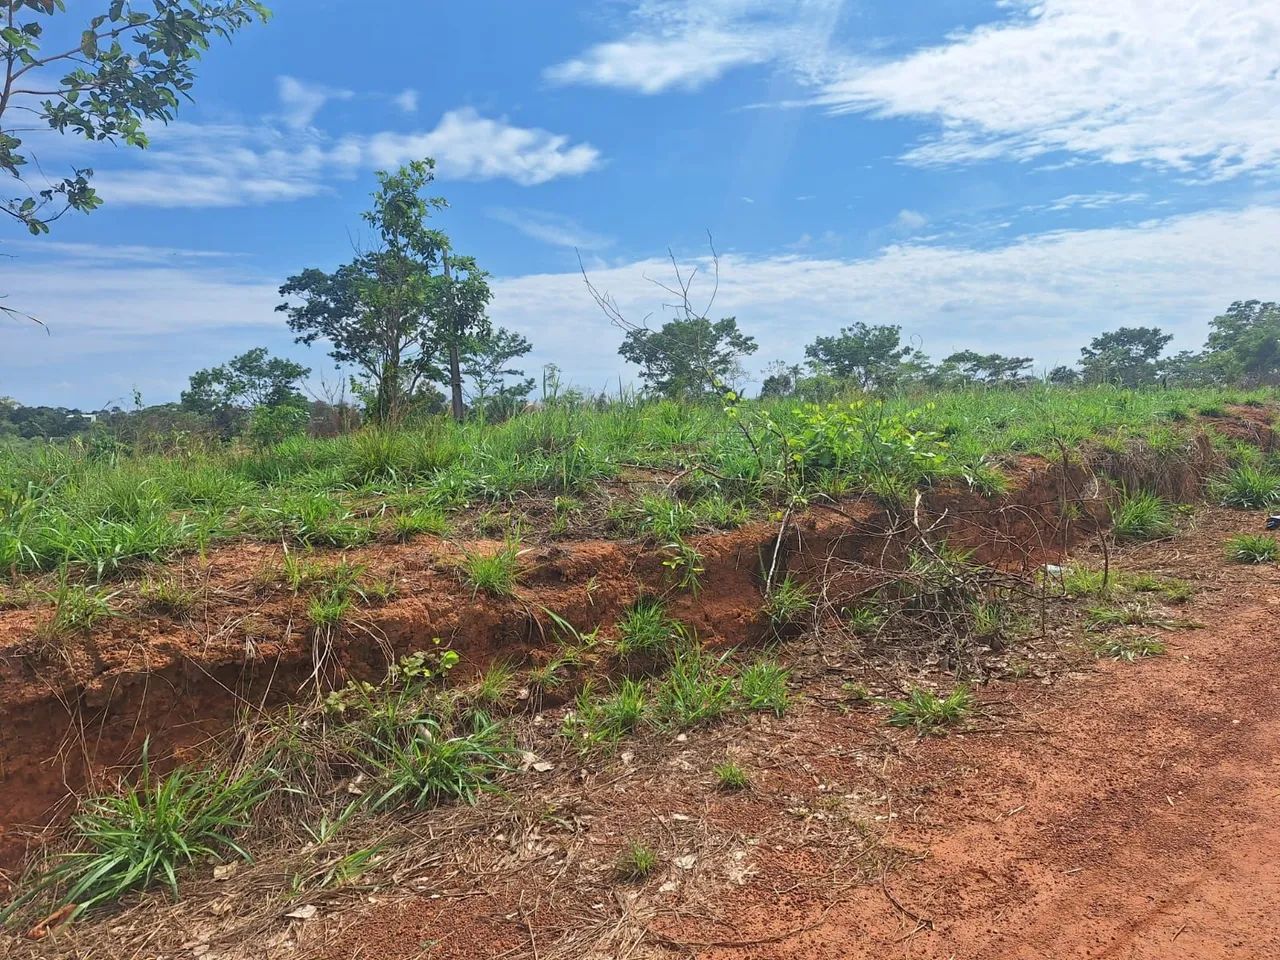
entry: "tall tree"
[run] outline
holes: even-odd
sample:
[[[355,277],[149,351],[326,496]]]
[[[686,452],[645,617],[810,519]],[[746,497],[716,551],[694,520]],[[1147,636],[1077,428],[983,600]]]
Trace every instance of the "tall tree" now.
[[[1083,378],[1087,383],[1108,383],[1123,386],[1138,386],[1155,382],[1159,374],[1158,360],[1173,336],[1156,327],[1122,327],[1093,338],[1089,345],[1081,349],[1081,367]]]
[[[861,389],[869,391],[891,388],[905,377],[919,371],[926,359],[920,351],[901,343],[901,328],[896,325],[871,325],[859,322],[841,329],[837,336],[820,336],[805,348],[805,353],[814,368],[839,378],[855,382]]]
[[[669,321],[656,330],[637,328],[628,330],[618,351],[622,357],[641,368],[640,377],[652,389],[668,397],[693,399],[731,384],[742,376],[741,359],[758,349],[754,338],[740,331],[735,317],[723,318],[714,322],[705,317],[691,315]]]
[[[204,413],[230,408],[242,409],[305,404],[305,399],[296,385],[311,373],[309,368],[284,358],[270,356],[266,348],[258,347],[250,350],[219,366],[198,371],[190,377],[190,386],[181,394],[181,405],[187,409]]]
[[[472,258],[451,254],[448,235],[427,225],[431,213],[447,206],[445,199],[422,194],[433,179],[434,161],[427,159],[405,165],[394,173],[380,172],[371,209],[362,215],[378,236],[378,249],[361,255],[329,274],[314,267],[289,278],[280,289],[281,296],[295,298],[279,305],[300,343],[328,342],[333,360],[354,365],[370,387],[370,414],[376,422],[396,421],[423,385],[433,381],[450,384],[454,397],[454,417],[462,416],[460,352],[467,336],[487,334],[488,320],[485,311],[490,295],[486,273],[478,268]]]
[[[102,202],[91,186],[92,169],[74,168],[71,175],[40,189],[28,185],[23,173],[34,158],[22,139],[35,124],[95,141],[121,142],[135,147],[147,147],[146,121],[171,121],[182,98],[188,98],[195,78],[194,64],[217,36],[228,40],[240,28],[269,16],[267,8],[256,0],[149,0],[143,3],[100,0],[100,13],[75,26],[69,23],[65,0],[5,0],[0,13],[0,60],[4,65],[4,84],[0,94],[0,165],[20,186],[23,195],[0,202],[0,208],[36,235],[49,232],[49,224],[69,210],[92,211]],[[75,36],[77,42],[48,54],[41,48],[47,31],[58,37]],[[10,110],[22,113],[22,126],[10,122]]]
[[[1210,323],[1211,330],[1206,343],[1206,362],[1228,380],[1242,380],[1252,383],[1275,383],[1280,381],[1280,304],[1255,300],[1233,302],[1225,313],[1214,318]]]

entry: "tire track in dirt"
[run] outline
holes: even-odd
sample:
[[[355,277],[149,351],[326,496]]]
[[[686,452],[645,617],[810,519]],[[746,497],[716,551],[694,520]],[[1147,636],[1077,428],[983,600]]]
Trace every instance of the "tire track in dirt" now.
[[[932,923],[926,930],[877,891],[857,890],[839,902],[813,902],[806,916],[788,908],[784,917],[757,907],[736,917],[741,948],[700,951],[696,956],[721,960],[780,958],[1038,958],[1108,958],[1112,960],[1261,960],[1280,957],[1280,589],[1275,570],[1222,568],[1220,527],[1176,560],[1191,577],[1222,579],[1188,612],[1207,627],[1172,634],[1168,658],[1136,664],[1107,664],[1084,680],[1064,684],[1026,712],[1046,736],[955,737],[935,748],[922,744],[913,778],[934,788],[917,818],[902,813],[888,840],[927,854],[923,861],[888,878],[895,900]],[[787,930],[806,931],[774,943],[760,943]]]

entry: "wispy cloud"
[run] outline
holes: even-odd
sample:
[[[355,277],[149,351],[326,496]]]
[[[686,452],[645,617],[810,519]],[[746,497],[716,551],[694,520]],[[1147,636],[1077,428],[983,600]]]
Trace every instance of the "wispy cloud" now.
[[[594,45],[575,57],[547,68],[545,78],[555,84],[580,84],[620,88],[648,95],[675,89],[694,90],[740,66],[778,62],[809,72],[820,63],[841,8],[841,0],[644,0],[634,7],[622,37]]]
[[[419,92],[415,89],[407,88],[392,98],[392,103],[403,112],[408,113],[413,113],[417,111],[419,106]]]
[[[410,160],[433,156],[441,178],[465,180],[508,179],[526,187],[586,173],[602,164],[600,151],[587,142],[574,143],[568,136],[487,117],[468,107],[446,112],[433,129],[418,131],[384,131],[335,137],[304,123],[200,124],[177,122],[155,130],[151,149],[138,156],[137,168],[101,170],[94,181],[103,197],[113,204],[170,207],[226,207],[294,200],[326,192],[337,182],[367,170],[393,167]],[[293,120],[301,120],[309,108],[297,110]]]
[[[862,112],[881,117],[917,117],[939,122],[942,131],[911,149],[904,158],[921,165],[945,165],[997,159],[1026,160],[1061,151],[1099,158],[1111,163],[1141,163],[1214,179],[1266,171],[1280,161],[1280,125],[1275,122],[1276,103],[1280,103],[1280,4],[1239,0],[1007,0],[1007,19],[947,38],[944,43],[873,65],[850,64],[840,79],[823,85],[815,101],[833,112]]]
[[[553,212],[524,208],[491,208],[485,212],[490,218],[511,226],[533,239],[555,246],[588,250],[601,250],[614,244],[613,238],[589,230],[573,219]]]
[[[288,127],[299,129],[310,125],[321,109],[331,100],[350,100],[354,95],[353,91],[328,87],[299,80],[293,77],[285,75],[277,77],[277,90],[282,109],[282,119]]]

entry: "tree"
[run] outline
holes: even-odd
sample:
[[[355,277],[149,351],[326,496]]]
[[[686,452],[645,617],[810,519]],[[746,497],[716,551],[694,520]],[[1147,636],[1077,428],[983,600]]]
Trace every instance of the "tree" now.
[[[619,349],[620,356],[641,368],[640,376],[650,389],[672,398],[694,399],[727,386],[742,377],[741,358],[758,350],[754,338],[741,332],[734,317],[723,318],[714,322],[703,316],[690,315],[669,321],[657,330],[638,328],[628,330]]]
[[[1073,367],[1065,365],[1054,366],[1048,373],[1047,377],[1048,383],[1064,386],[1069,386],[1077,384],[1081,378],[1080,372]]]
[[[781,360],[774,360],[769,363],[764,370],[765,377],[762,383],[760,396],[762,399],[769,398],[785,397],[793,395],[802,376],[802,368],[797,364],[789,364]]]
[[[502,418],[508,416],[527,400],[535,385],[535,379],[525,376],[524,370],[509,366],[512,362],[532,351],[532,345],[521,334],[501,328],[494,328],[485,336],[472,336],[468,338],[461,353],[461,369],[473,383],[472,407],[487,419]],[[508,378],[517,378],[513,384]]]
[[[23,172],[34,159],[21,138],[44,124],[60,134],[70,132],[92,141],[120,142],[142,148],[149,145],[143,122],[172,120],[181,98],[188,98],[195,77],[194,65],[215,37],[227,38],[247,24],[270,17],[267,8],[256,0],[150,0],[146,4],[112,0],[80,30],[65,24],[66,0],[9,0],[4,4],[6,19],[0,31],[0,59],[4,64],[4,85],[0,95],[0,167],[22,186],[24,195],[0,203],[0,207],[35,235],[48,233],[50,224],[69,210],[92,211],[102,202],[91,186],[92,169],[73,169],[70,176],[39,189],[28,187]],[[79,41],[50,55],[40,50],[47,26],[55,36],[77,36]],[[9,110],[22,112],[24,126],[19,127],[9,122]]]
[[[997,353],[980,354],[972,350],[965,350],[949,355],[939,364],[934,375],[943,384],[981,384],[990,386],[1015,384],[1025,382],[1028,370],[1034,359],[1027,357],[1009,357]]]
[[[805,353],[815,370],[822,370],[842,379],[851,380],[865,391],[889,389],[906,377],[919,372],[926,359],[920,351],[901,344],[901,327],[894,325],[869,325],[859,322],[849,327],[842,328],[837,336],[820,336],[805,348]]]
[[[181,394],[181,404],[184,409],[210,414],[220,410],[235,409],[240,410],[287,405],[298,407],[305,406],[306,400],[297,387],[297,383],[311,374],[309,368],[284,358],[270,356],[266,348],[258,347],[239,355],[224,365],[198,371],[191,376],[189,388]]]
[[[1131,387],[1155,382],[1159,374],[1158,359],[1173,336],[1155,327],[1122,327],[1095,337],[1088,346],[1081,349],[1081,365],[1083,378],[1086,383],[1106,383]]]
[[[1274,383],[1280,380],[1280,306],[1277,302],[1234,301],[1225,313],[1214,318],[1210,323],[1211,330],[1206,343],[1206,363],[1215,368],[1224,379],[1254,383]]]
[[[359,255],[330,274],[313,267],[289,278],[280,289],[281,296],[299,299],[279,304],[299,342],[310,344],[322,339],[330,345],[329,355],[339,364],[353,364],[369,386],[369,413],[376,422],[395,422],[427,382],[442,382],[451,385],[455,419],[463,414],[460,352],[468,336],[486,336],[489,322],[484,311],[491,296],[486,273],[478,268],[472,258],[452,255],[448,236],[426,225],[431,212],[448,206],[444,198],[424,196],[422,191],[434,180],[434,161],[428,159],[407,164],[394,173],[379,172],[372,208],[362,215],[378,235],[378,250]]]

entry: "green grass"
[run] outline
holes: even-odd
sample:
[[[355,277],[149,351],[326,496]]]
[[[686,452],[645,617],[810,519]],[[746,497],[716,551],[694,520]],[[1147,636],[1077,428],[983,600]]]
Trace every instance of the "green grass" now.
[[[514,595],[519,573],[520,544],[516,541],[508,541],[500,548],[490,552],[465,554],[461,567],[464,578],[472,587],[473,595],[483,592],[495,597],[509,597]]]
[[[1124,493],[1112,509],[1113,530],[1117,537],[1124,540],[1141,541],[1166,538],[1176,532],[1172,510],[1167,501],[1149,492]]]
[[[311,625],[318,630],[333,630],[339,627],[346,619],[352,607],[351,597],[335,593],[330,593],[314,599],[309,603],[307,615]]]
[[[449,735],[437,721],[431,718],[421,718],[413,727],[414,733],[404,743],[386,737],[373,740],[378,791],[370,802],[375,809],[386,809],[401,806],[420,808],[441,802],[456,801],[474,803],[482,792],[494,789],[497,776],[509,769],[510,747],[503,738],[499,725],[490,723],[471,733]]]
[[[770,712],[780,717],[786,713],[790,702],[788,682],[790,671],[771,660],[763,660],[749,665],[742,669],[737,678],[737,691],[740,702],[745,709],[753,711]]]
[[[642,682],[632,679],[624,679],[604,697],[597,697],[591,683],[586,684],[576,698],[573,710],[566,716],[561,728],[561,734],[584,750],[605,743],[614,743],[637,730],[646,718],[649,705],[648,691]]]
[[[147,610],[173,617],[182,617],[190,614],[199,603],[199,595],[193,590],[187,587],[174,575],[163,573],[146,577],[139,585],[138,592]]]
[[[1259,509],[1268,507],[1280,502],[1280,473],[1246,462],[1238,465],[1224,476],[1214,479],[1209,486],[1209,495],[1222,505],[1239,509]]]
[[[951,479],[993,494],[1002,486],[990,464],[1022,454],[1058,458],[1060,450],[1149,448],[1175,455],[1184,447],[1199,409],[1271,401],[1271,392],[1230,389],[1128,390],[1105,387],[1066,389],[1033,385],[1017,390],[952,390],[814,410],[793,399],[747,402],[728,413],[721,406],[624,399],[606,404],[560,403],[495,424],[435,419],[394,431],[368,429],[330,439],[290,438],[272,447],[185,444],[181,457],[118,444],[105,457],[96,443],[0,444],[0,576],[54,570],[65,563],[97,580],[129,573],[141,565],[236,536],[338,549],[366,543],[382,529],[399,538],[439,532],[453,511],[505,507],[535,494],[585,504],[599,485],[637,467],[684,475],[679,490],[693,499],[650,493],[623,507],[642,533],[662,544],[684,542],[696,530],[731,527],[799,495],[874,493],[899,500],[917,486]],[[1233,469],[1216,489],[1230,502],[1260,503],[1271,497],[1275,478],[1261,465]]]
[[[1261,534],[1239,534],[1229,538],[1226,543],[1227,556],[1234,562],[1256,564],[1275,562],[1280,557],[1280,543],[1272,536]]]
[[[969,689],[961,684],[945,697],[923,688],[915,688],[903,699],[889,702],[889,723],[894,726],[911,727],[922,733],[930,733],[959,723],[968,717],[974,709],[974,698]]]
[[[774,586],[765,599],[764,612],[774,626],[781,627],[796,623],[812,613],[814,606],[814,593],[811,587],[794,580],[788,576]]]
[[[649,656],[665,656],[681,638],[680,625],[667,615],[665,605],[656,598],[642,597],[629,608],[616,625],[618,636],[616,647],[618,654],[623,657],[642,655]]]
[[[145,753],[139,784],[116,795],[88,799],[72,820],[71,833],[79,839],[77,848],[60,859],[29,893],[57,890],[58,902],[75,904],[75,915],[121,897],[125,893],[162,884],[177,898],[179,872],[190,863],[221,860],[229,855],[248,858],[235,836],[249,825],[252,810],[265,795],[265,780],[255,773],[239,777],[207,770],[180,768],[163,777],[153,777]]]
[[[53,605],[52,615],[38,628],[39,635],[45,642],[56,644],[72,636],[85,633],[98,624],[116,615],[111,602],[118,594],[99,588],[70,582],[63,576],[55,589],[45,596]]]
[[[648,845],[639,841],[634,841],[627,844],[619,854],[615,864],[615,873],[620,879],[630,882],[636,882],[646,879],[656,870],[659,861],[656,852]]]
[[[735,762],[731,761],[726,761],[717,765],[713,769],[718,788],[725,791],[741,791],[750,787],[750,776],[744,768]]]
[[[660,679],[654,694],[654,717],[659,724],[680,729],[687,729],[699,726],[721,717],[733,707],[735,688],[734,678],[721,672],[727,656],[715,657],[689,643],[678,650],[667,673]]]

